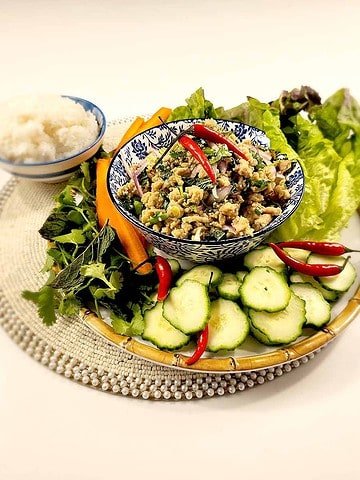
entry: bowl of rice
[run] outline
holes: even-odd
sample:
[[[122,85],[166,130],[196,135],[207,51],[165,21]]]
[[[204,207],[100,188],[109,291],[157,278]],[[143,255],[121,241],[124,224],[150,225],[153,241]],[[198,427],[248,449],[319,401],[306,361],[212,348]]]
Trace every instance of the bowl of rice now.
[[[70,96],[46,95],[29,95],[15,98],[1,105],[0,112],[0,167],[14,175],[29,180],[53,183],[60,182],[68,179],[80,164],[95,155],[101,146],[106,126],[106,121],[103,113],[96,105],[89,101],[78,97]]]

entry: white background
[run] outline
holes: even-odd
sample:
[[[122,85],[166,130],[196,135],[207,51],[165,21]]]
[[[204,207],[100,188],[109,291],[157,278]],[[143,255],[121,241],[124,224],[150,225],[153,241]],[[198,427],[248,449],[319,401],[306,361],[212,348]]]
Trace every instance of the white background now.
[[[332,345],[314,360],[294,372],[261,387],[233,396],[181,403],[149,402],[113,396],[82,387],[55,374],[28,357],[0,329],[0,480],[97,479],[110,478],[157,479],[234,478],[270,480],[288,476],[295,480],[355,480],[360,478],[358,447],[360,420],[360,326],[358,320]],[[103,108],[108,118],[154,111],[161,105],[175,106],[200,85],[216,105],[235,106],[249,94],[269,101],[283,90],[309,83],[325,97],[341,86],[349,86],[356,97],[360,98],[359,68],[360,38],[360,1],[192,1],[166,0],[140,1],[90,0],[86,1],[0,0],[0,100],[31,91],[78,95],[93,101]],[[9,177],[0,172],[0,185]]]

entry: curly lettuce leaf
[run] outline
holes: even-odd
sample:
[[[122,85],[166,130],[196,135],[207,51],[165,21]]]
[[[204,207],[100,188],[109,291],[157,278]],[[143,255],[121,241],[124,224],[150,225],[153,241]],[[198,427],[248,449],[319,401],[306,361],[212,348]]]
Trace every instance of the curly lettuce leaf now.
[[[331,200],[327,209],[322,218],[322,227],[316,231],[309,232],[309,238],[316,240],[337,240],[342,229],[346,227],[351,217],[360,205],[360,162],[359,158],[355,156],[354,152],[350,152],[341,162],[338,169],[335,188],[332,190]]]
[[[342,228],[346,226],[349,220],[360,204],[360,106],[345,88],[340,90],[330,97],[324,104],[319,106],[320,98],[317,93],[308,87],[305,87],[295,95],[295,91],[283,93],[279,100],[268,105],[248,96],[248,101],[229,110],[218,109],[219,117],[241,121],[262,129],[270,140],[271,148],[287,154],[290,159],[298,159],[303,167],[305,178],[305,193],[300,206],[291,218],[272,235],[272,240],[279,241],[294,239],[337,239]],[[300,112],[310,110],[310,119],[305,119]]]
[[[168,120],[169,121],[180,120],[192,118],[217,118],[216,110],[213,105],[209,100],[205,99],[204,88],[199,88],[186,100],[187,106],[181,106],[174,108]]]
[[[342,158],[336,171],[331,194],[331,201],[323,215],[323,228],[315,232],[311,232],[312,238],[334,240],[338,238],[341,230],[347,225],[352,215],[360,207],[360,105],[347,89],[340,89],[327,99],[322,106],[313,108],[310,115],[316,122],[319,128],[325,137],[333,142],[333,147]]]
[[[281,129],[280,120],[280,113],[279,108],[275,107],[251,97],[248,97],[248,101],[238,106],[228,110],[224,110],[221,112],[218,108],[218,113],[222,114],[221,118],[239,121],[256,127],[264,131],[269,139],[270,141],[271,148],[287,155],[289,159],[293,160],[298,159],[298,155],[288,143],[286,137]]]
[[[356,99],[352,97],[348,89],[340,89],[325,101],[323,105],[313,108],[310,113],[312,117],[317,123],[320,129],[326,138],[334,141],[334,145],[337,151],[341,153],[342,146],[349,140],[360,133],[360,106]]]

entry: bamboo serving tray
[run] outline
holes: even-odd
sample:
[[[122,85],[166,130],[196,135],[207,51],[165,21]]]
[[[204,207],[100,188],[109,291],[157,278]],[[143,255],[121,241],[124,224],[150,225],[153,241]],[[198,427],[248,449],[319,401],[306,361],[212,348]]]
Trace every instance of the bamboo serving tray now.
[[[347,294],[343,296],[348,299],[341,311],[324,327],[309,336],[289,345],[272,349],[262,353],[250,355],[233,353],[233,355],[224,356],[216,355],[202,358],[193,365],[188,366],[185,362],[188,357],[181,353],[163,351],[143,341],[130,337],[116,334],[110,325],[90,311],[83,309],[81,313],[82,320],[89,328],[112,344],[138,357],[161,365],[183,370],[198,372],[219,372],[224,373],[254,371],[278,366],[291,361],[297,360],[320,349],[328,344],[347,328],[360,312],[360,288],[358,284],[356,292],[352,286],[352,295]],[[345,244],[352,245],[354,238],[360,238],[360,209],[356,225],[346,231],[342,240]],[[125,122],[120,120],[118,125],[123,131]],[[358,279],[360,276],[360,264],[358,261],[357,268]],[[114,137],[120,133],[115,130]],[[116,122],[112,125],[116,128]]]
[[[154,347],[130,337],[116,334],[110,325],[88,310],[82,310],[82,318],[85,324],[112,344],[116,345],[134,355],[161,365],[200,372],[221,372],[225,373],[250,371],[263,369],[277,366],[287,362],[297,360],[325,346],[347,328],[360,312],[360,287],[348,302],[345,308],[327,325],[309,337],[287,346],[281,347],[265,353],[251,356],[235,356],[203,358],[190,367],[185,362],[188,357],[180,353],[162,351]]]

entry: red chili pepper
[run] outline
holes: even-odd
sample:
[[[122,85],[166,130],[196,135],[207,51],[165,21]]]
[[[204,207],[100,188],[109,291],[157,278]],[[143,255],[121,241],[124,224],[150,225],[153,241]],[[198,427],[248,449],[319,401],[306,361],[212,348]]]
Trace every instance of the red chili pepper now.
[[[338,275],[343,269],[347,261],[341,266],[333,264],[309,264],[295,259],[290,256],[278,245],[273,243],[269,243],[269,245],[283,262],[294,270],[295,270],[306,275],[314,276],[314,277]]]
[[[206,140],[214,143],[218,143],[225,144],[228,148],[228,149],[242,158],[248,161],[248,159],[244,153],[234,144],[228,139],[222,135],[214,131],[202,124],[193,124],[190,130],[192,131],[193,135],[199,138],[202,138]]]
[[[281,248],[291,248],[304,249],[317,254],[333,256],[338,256],[346,253],[355,252],[359,251],[350,249],[343,245],[338,243],[321,242],[305,241],[288,241],[286,242],[281,242],[276,244]]]
[[[208,325],[206,325],[204,329],[200,334],[197,341],[197,345],[195,350],[192,356],[185,361],[186,364],[190,366],[197,362],[200,358],[206,349],[208,342],[208,335],[209,331],[208,329]]]
[[[216,179],[214,171],[208,159],[198,144],[192,139],[188,135],[184,135],[179,138],[179,142],[186,150],[190,152],[193,156],[200,164],[202,166],[209,177],[213,184],[216,184]]]
[[[171,285],[172,279],[172,271],[169,262],[165,258],[160,256],[156,256],[155,263],[155,270],[157,274],[159,282],[158,292],[157,299],[159,301],[163,301],[167,296]]]

